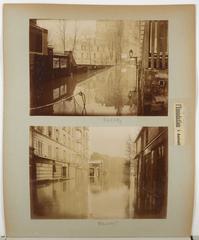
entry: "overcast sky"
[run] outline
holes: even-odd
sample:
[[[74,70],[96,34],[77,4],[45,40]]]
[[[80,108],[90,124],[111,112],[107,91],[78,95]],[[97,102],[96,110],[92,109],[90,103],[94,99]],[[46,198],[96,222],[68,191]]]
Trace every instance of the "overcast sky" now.
[[[126,155],[126,145],[125,145],[129,135],[131,136],[134,141],[135,139],[141,128],[142,127],[91,127],[89,128],[90,148],[90,152],[97,152],[113,156],[118,156],[125,157]]]
[[[59,32],[60,26],[64,25],[63,24],[63,21],[65,21],[66,34],[73,35],[76,27],[79,35],[88,35],[92,34],[94,36],[96,29],[96,21],[92,20],[83,20],[79,21],[71,20],[37,20],[37,22],[38,26],[46,28],[49,31],[54,33],[55,34]]]

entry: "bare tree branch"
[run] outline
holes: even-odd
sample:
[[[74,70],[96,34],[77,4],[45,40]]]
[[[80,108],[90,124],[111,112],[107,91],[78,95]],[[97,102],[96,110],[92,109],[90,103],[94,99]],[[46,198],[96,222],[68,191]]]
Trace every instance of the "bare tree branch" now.
[[[63,20],[59,20],[59,31],[61,43],[62,43],[63,51],[66,51],[66,20],[62,19]]]
[[[78,34],[77,27],[77,21],[75,21],[75,27],[74,38],[73,42],[72,51],[74,52],[76,46],[77,38],[77,32]]]

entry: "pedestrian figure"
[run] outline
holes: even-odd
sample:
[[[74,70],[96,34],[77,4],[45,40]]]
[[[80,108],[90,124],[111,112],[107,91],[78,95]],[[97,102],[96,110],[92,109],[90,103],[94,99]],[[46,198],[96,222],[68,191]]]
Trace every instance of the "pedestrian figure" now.
[[[128,103],[127,103],[129,106],[129,111],[131,115],[136,113],[136,91],[130,90],[128,94]]]
[[[128,100],[129,98],[128,102],[128,106],[129,104],[131,108],[132,106],[132,105],[136,103],[136,91],[134,90],[135,91],[131,90],[130,90],[128,94]]]

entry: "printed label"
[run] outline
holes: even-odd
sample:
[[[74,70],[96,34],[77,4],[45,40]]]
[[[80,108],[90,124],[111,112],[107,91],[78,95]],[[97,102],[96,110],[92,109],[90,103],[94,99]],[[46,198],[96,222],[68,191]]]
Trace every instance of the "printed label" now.
[[[175,107],[174,112],[175,110],[175,122],[174,120],[175,124],[174,128],[175,138],[175,145],[181,146],[184,145],[184,107],[182,103],[176,103],[174,107]]]

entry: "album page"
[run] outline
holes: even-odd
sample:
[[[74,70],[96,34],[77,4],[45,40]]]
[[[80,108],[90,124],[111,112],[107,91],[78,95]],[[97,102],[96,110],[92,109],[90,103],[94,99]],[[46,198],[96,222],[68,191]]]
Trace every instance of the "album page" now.
[[[3,9],[4,71],[4,195],[6,230],[6,237],[187,237],[191,235],[194,181],[195,81],[195,9],[194,5],[162,6],[113,6],[18,4],[6,4]]]

